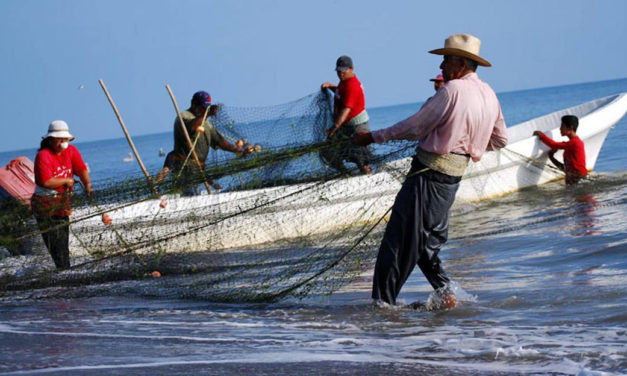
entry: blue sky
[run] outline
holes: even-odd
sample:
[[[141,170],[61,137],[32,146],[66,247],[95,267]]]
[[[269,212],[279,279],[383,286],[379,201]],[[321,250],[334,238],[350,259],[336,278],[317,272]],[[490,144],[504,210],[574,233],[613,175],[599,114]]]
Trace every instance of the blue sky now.
[[[448,35],[466,31],[482,39],[481,55],[492,62],[493,68],[479,69],[479,76],[501,92],[627,77],[624,68],[627,61],[627,1],[580,0],[470,1],[425,2],[419,1],[362,1],[318,0],[314,1],[106,0],[1,0],[0,5],[0,108],[3,118],[0,151],[36,147],[52,119],[65,119],[80,142],[124,136],[97,80],[104,79],[132,135],[138,135],[170,131],[175,114],[164,84],[170,84],[181,107],[186,108],[194,91],[208,90],[215,101],[235,106],[263,106],[287,102],[314,92],[322,82],[338,80],[333,71],[335,59],[342,54],[353,56],[356,72],[365,87],[367,107],[374,107],[422,101],[433,93],[429,79],[437,74],[441,58],[426,51],[441,47]]]

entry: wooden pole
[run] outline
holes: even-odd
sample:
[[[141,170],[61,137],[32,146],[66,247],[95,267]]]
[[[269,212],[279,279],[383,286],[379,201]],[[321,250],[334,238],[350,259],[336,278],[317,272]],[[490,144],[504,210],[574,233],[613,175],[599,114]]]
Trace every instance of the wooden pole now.
[[[201,172],[204,176],[204,170],[198,157],[193,144],[190,137],[188,133],[183,119],[178,105],[169,84],[166,84],[166,88],[174,105],[181,128],[189,147],[192,154],[193,159],[197,164]],[[212,192],[209,186],[210,182],[213,186],[213,181],[207,177],[204,183],[206,189],[209,194]]]
[[[146,169],[138,153],[130,136],[119,112],[103,81],[101,78],[99,82],[113,109],[124,133],[129,144],[141,169],[146,177],[155,196],[156,197],[160,197],[153,183],[152,179]]]

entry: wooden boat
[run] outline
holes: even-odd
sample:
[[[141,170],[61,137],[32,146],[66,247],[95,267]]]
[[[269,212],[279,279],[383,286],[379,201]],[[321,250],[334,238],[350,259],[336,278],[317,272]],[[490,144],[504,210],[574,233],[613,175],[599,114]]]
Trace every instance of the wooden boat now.
[[[370,224],[385,216],[401,186],[403,173],[409,170],[411,157],[389,163],[376,174],[328,181],[299,184],[245,191],[237,191],[191,197],[168,196],[165,208],[156,199],[117,209],[104,207],[113,222],[106,231],[99,217],[91,217],[72,226],[71,247],[73,253],[94,252],[94,248],[102,247],[103,252],[126,248],[141,252],[184,252],[259,247],[267,243],[305,239],[328,233],[342,231]],[[577,133],[585,143],[587,168],[593,169],[604,141],[609,131],[627,112],[627,93],[599,99],[543,116],[508,128],[509,142],[506,148],[493,152],[486,152],[480,162],[469,164],[457,194],[455,205],[477,202],[504,195],[528,187],[564,178],[563,173],[547,166],[547,147],[531,134],[536,130],[544,132],[554,139],[560,140],[559,128],[562,116],[568,114],[579,116],[580,123]],[[84,238],[98,235],[98,242]],[[74,218],[80,218],[82,214],[77,211]],[[403,172],[391,175],[390,170]]]

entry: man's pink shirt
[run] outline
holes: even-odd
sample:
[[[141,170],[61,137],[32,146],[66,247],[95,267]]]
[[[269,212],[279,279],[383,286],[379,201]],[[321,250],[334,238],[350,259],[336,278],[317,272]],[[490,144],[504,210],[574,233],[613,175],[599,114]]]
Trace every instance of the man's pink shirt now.
[[[423,105],[417,113],[402,121],[388,128],[372,132],[373,139],[377,143],[383,143],[387,141],[400,139],[409,140],[420,140],[420,149],[439,154],[445,154],[451,152],[461,154],[469,154],[475,162],[479,161],[485,150],[494,150],[504,147],[507,143],[507,130],[499,102],[494,91],[473,72],[459,79],[451,80]]]

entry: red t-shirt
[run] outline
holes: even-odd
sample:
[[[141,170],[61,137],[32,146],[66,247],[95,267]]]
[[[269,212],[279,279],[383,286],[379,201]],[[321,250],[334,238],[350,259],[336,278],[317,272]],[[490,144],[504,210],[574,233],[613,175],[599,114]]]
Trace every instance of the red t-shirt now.
[[[38,186],[43,187],[43,183],[54,177],[70,178],[73,177],[74,173],[86,170],[87,168],[78,149],[72,145],[68,145],[70,146],[58,155],[46,148],[39,151],[36,156],[34,167],[35,181]],[[42,197],[38,200],[39,208],[45,212],[49,210],[48,214],[64,216],[71,214],[69,199],[69,195],[65,194],[71,192],[72,189],[64,185],[53,189],[62,194],[53,199],[50,197]]]
[[[564,149],[564,155],[563,153],[565,173],[570,174],[575,173],[582,177],[587,176],[588,172],[586,168],[584,142],[577,136],[576,136],[566,142],[556,142],[549,137],[542,133],[540,133],[540,140],[552,149]]]
[[[339,103],[344,107],[350,108],[351,110],[347,118],[347,121],[355,117],[365,109],[365,97],[363,87],[355,74],[354,76],[346,80],[342,80],[338,85],[336,93]]]

